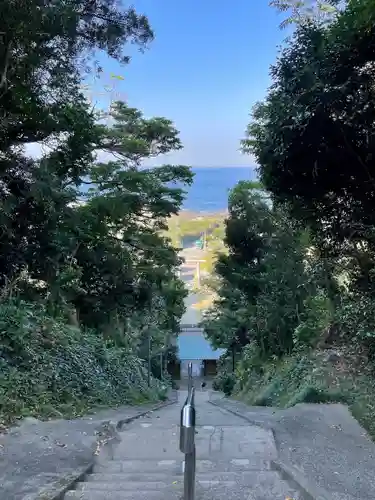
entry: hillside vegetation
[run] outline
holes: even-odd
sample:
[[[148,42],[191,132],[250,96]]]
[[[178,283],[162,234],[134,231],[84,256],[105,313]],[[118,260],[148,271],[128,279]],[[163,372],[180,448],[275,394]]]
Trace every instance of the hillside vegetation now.
[[[211,290],[207,285],[210,280],[214,269],[218,254],[227,251],[224,244],[225,226],[224,222],[226,217],[226,212],[206,213],[198,213],[186,211],[182,211],[175,215],[171,216],[168,222],[168,229],[161,233],[170,239],[177,248],[182,248],[195,247],[196,242],[200,241],[202,246],[197,250],[197,254],[202,261],[200,264],[201,278],[198,287],[198,278],[196,272],[192,284],[192,289],[197,293],[204,293],[208,298],[196,305],[198,309],[205,308],[207,300],[211,302],[213,296]]]
[[[152,355],[162,351],[167,357],[171,338],[177,334],[186,292],[176,274],[180,261],[169,239],[161,235],[170,216],[179,212],[183,199],[183,190],[173,186],[187,186],[193,181],[189,167],[168,165],[153,169],[139,169],[143,161],[182,148],[175,126],[166,118],[145,118],[140,111],[122,102],[112,102],[108,110],[97,109],[88,102],[83,89],[89,75],[95,76],[97,89],[102,71],[96,60],[98,51],[124,65],[130,61],[126,51],[129,44],[143,49],[153,40],[153,33],[147,19],[132,9],[122,9],[110,0],[65,2],[20,2],[16,10],[12,0],[4,0],[0,7],[0,17],[7,20],[0,50],[0,189],[1,199],[0,222],[0,418],[6,421],[25,415],[45,416],[73,415],[97,406],[137,402],[162,396],[161,382],[152,379],[149,388],[144,360],[147,356],[150,337]],[[153,363],[154,373],[160,376],[162,369]]]
[[[184,239],[189,236],[198,239],[202,237],[206,240],[212,240],[214,235],[219,236],[223,231],[226,214],[224,213],[197,213],[186,211],[181,211],[181,212],[170,217],[168,221],[168,228],[164,235],[169,237],[176,247],[183,247]]]
[[[302,402],[345,401],[374,436],[375,344],[375,125],[375,95],[373,62],[375,43],[375,11],[370,0],[349,0],[337,9],[331,4],[324,12],[307,9],[303,2],[272,2],[284,11],[290,3],[293,16],[288,22],[295,22],[295,30],[271,70],[273,82],[265,100],[255,107],[243,146],[244,151],[255,155],[262,189],[252,183],[240,182],[230,193],[225,235],[228,254],[220,256],[215,266],[217,298],[205,316],[203,325],[207,336],[215,346],[227,348],[227,358],[222,360],[216,386],[253,404],[287,406]],[[232,374],[232,354],[237,364]]]

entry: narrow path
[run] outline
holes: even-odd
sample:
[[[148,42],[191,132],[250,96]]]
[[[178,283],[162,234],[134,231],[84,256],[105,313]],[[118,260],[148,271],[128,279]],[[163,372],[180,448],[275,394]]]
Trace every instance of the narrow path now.
[[[202,311],[197,310],[192,307],[194,304],[200,302],[205,296],[205,294],[194,293],[190,288],[189,291],[189,295],[184,299],[186,310],[181,320],[181,324],[198,324],[202,319]],[[192,285],[194,280],[195,268],[193,268],[187,264],[182,264],[181,268],[181,277],[189,289]],[[203,250],[198,249],[194,247],[187,247],[182,250],[179,255],[186,259],[203,259],[205,254]]]
[[[209,391],[196,393],[197,423],[196,445],[197,451],[197,467],[196,500],[285,500],[289,498],[293,500],[303,500],[301,494],[297,492],[270,467],[271,460],[276,458],[276,450],[272,433],[259,427],[250,425],[243,419],[208,403]],[[183,488],[183,456],[179,451],[179,425],[180,407],[186,395],[185,391],[180,391],[180,405],[170,406],[129,424],[121,434],[122,439],[112,457],[102,460],[95,467],[93,473],[87,477],[85,482],[78,484],[77,489],[66,494],[65,500],[123,500],[127,499],[142,500],[158,499],[163,500],[181,499]]]

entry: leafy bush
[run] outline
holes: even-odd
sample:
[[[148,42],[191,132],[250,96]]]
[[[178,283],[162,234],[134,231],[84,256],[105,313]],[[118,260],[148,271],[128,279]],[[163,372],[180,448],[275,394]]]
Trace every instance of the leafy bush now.
[[[297,357],[285,357],[279,360],[278,359],[264,360],[263,365],[262,372],[251,370],[247,372],[248,381],[244,383],[244,390],[240,393],[240,397],[257,406],[289,406],[288,402],[293,394],[300,391],[301,385],[305,383],[313,367],[311,360],[302,353]]]
[[[90,408],[101,406],[138,403],[158,398],[165,393],[161,383],[153,378],[151,389],[147,384],[147,371],[142,361],[126,349],[117,347],[110,341],[104,341],[101,335],[91,330],[84,331],[67,325],[62,321],[49,317],[40,305],[5,303],[0,306],[0,397],[2,402],[0,417],[8,419],[14,417],[29,415],[47,417],[61,415],[74,416]]]
[[[234,374],[232,373],[222,372],[224,373],[219,373],[215,378],[212,385],[213,389],[219,391],[223,391],[225,395],[230,396],[232,393],[236,383],[236,379]]]
[[[288,401],[287,406],[293,406],[300,403],[331,403],[335,402],[339,403],[348,403],[349,399],[348,396],[339,391],[334,391],[326,390],[312,386],[307,384],[308,385],[304,385],[300,391],[293,395],[293,397]]]
[[[254,398],[253,403],[256,406],[271,406],[273,405],[274,395],[279,385],[279,381],[277,379],[274,381],[269,385],[264,388],[263,391]]]
[[[345,297],[341,307],[337,313],[338,323],[342,331],[345,332],[347,339],[351,338],[355,343],[364,345],[367,349],[370,358],[375,360],[375,301],[370,297],[362,294],[354,297],[351,296]]]
[[[321,292],[316,295],[308,297],[304,302],[304,318],[294,331],[293,340],[294,338],[294,344],[298,346],[314,346],[319,338],[332,321],[332,310],[329,300],[323,292]]]

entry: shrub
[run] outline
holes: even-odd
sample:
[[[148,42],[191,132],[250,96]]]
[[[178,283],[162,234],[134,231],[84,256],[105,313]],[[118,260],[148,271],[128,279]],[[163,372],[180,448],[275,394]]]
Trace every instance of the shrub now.
[[[4,303],[0,305],[0,397],[2,402],[0,416],[7,419],[28,415],[46,417],[61,415],[74,416],[93,407],[137,403],[160,396],[161,383],[152,378],[152,388],[147,386],[147,371],[142,361],[126,349],[117,347],[112,341],[105,341],[101,335],[92,330],[82,330],[67,325],[62,321],[49,317],[40,305]]]
[[[219,376],[216,376],[213,381],[212,383],[212,387],[214,391],[220,391],[221,389],[220,380]]]
[[[234,388],[236,383],[236,379],[234,374],[225,372],[217,375],[214,380],[212,386],[214,390],[225,392],[223,393],[228,396],[232,394]]]
[[[304,303],[304,318],[294,331],[293,339],[296,346],[314,346],[319,338],[332,321],[332,310],[329,300],[323,292],[321,292],[314,296],[309,296]]]
[[[343,302],[341,307],[337,313],[337,321],[341,331],[345,333],[347,339],[351,338],[353,342],[366,347],[370,359],[375,361],[375,302],[371,297],[364,295],[347,296]]]
[[[293,406],[300,403],[327,403],[331,402],[344,403],[348,403],[348,397],[339,391],[332,391],[326,390],[309,385],[305,385],[302,389],[293,396],[288,402],[287,406]]]
[[[253,399],[253,404],[257,406],[272,406],[274,403],[274,398],[277,397],[282,385],[280,379],[277,377],[275,377],[270,384],[263,388],[263,390]]]

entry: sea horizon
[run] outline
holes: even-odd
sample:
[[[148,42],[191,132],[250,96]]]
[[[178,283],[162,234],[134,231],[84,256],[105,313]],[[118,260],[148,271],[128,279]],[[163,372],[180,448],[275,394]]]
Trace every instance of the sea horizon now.
[[[254,167],[238,166],[221,166],[219,167],[191,167],[194,174],[193,184],[187,187],[183,185],[176,184],[185,191],[185,198],[181,207],[180,211],[199,213],[214,213],[227,211],[228,207],[228,195],[230,190],[240,181],[250,181],[256,179],[256,173]],[[90,186],[85,184],[82,188],[83,199]]]
[[[240,181],[253,180],[256,178],[256,173],[253,167],[244,167],[222,166],[220,167],[192,167],[192,170],[195,175],[192,186],[185,188],[186,196],[181,210],[186,211],[207,213],[222,211],[226,211],[228,207],[228,195],[230,190]]]
[[[251,170],[255,170],[257,167],[257,165],[216,165],[218,166],[210,165],[190,165],[190,167],[192,170],[197,169],[208,168],[206,169],[213,168],[218,168],[216,169],[223,168],[246,168]]]

